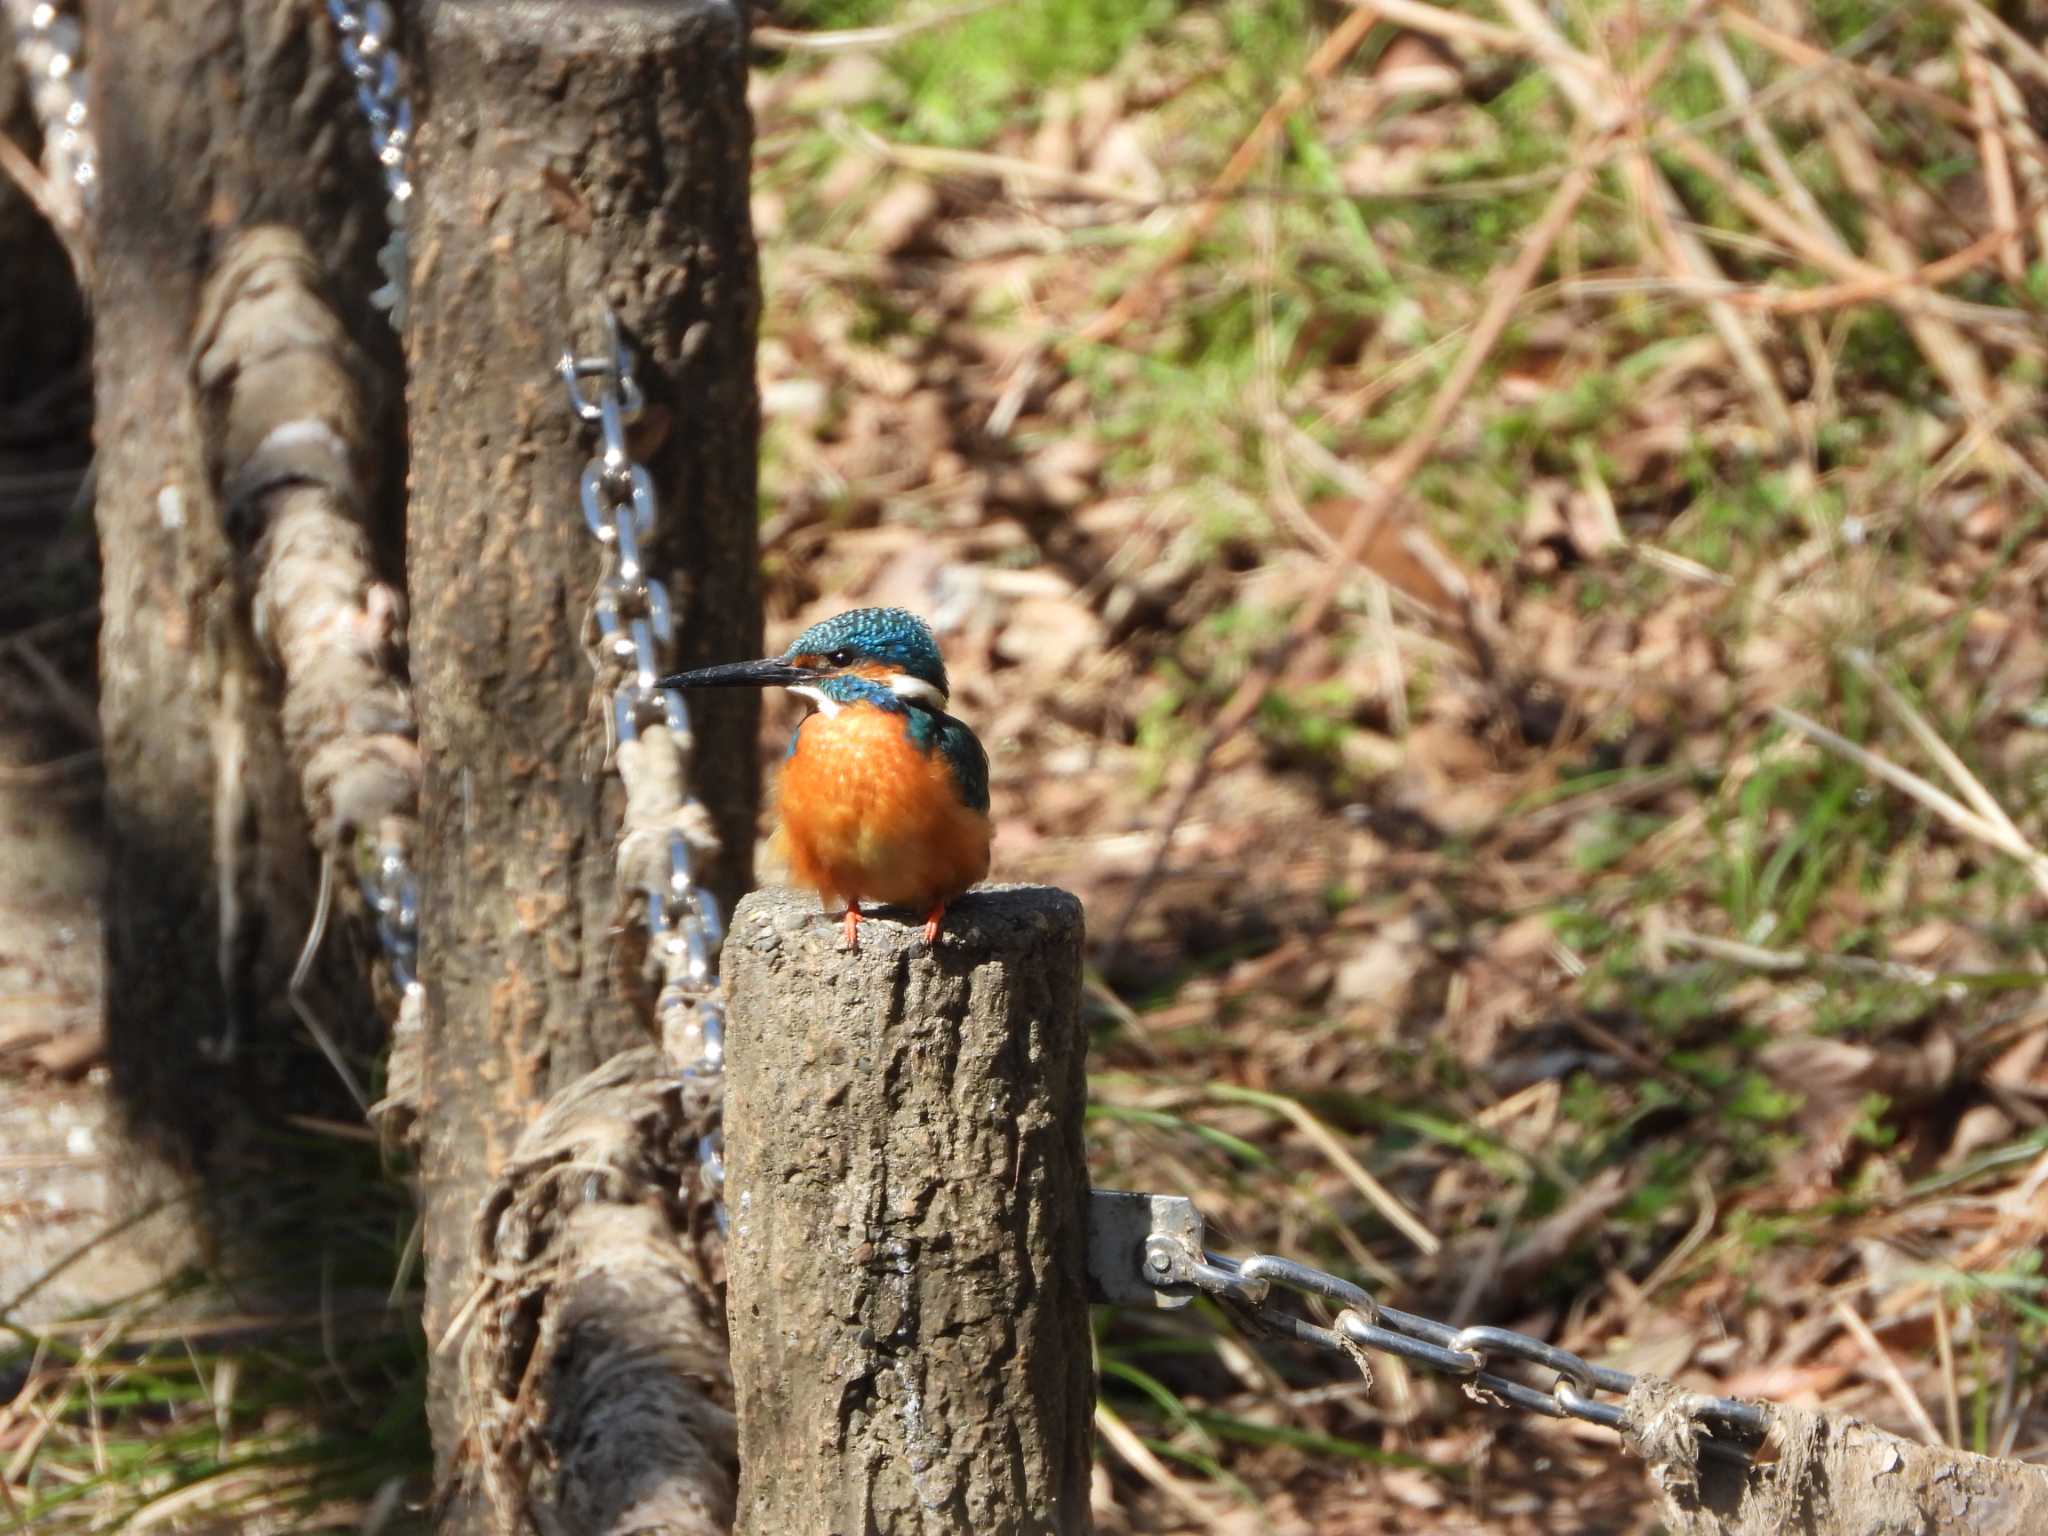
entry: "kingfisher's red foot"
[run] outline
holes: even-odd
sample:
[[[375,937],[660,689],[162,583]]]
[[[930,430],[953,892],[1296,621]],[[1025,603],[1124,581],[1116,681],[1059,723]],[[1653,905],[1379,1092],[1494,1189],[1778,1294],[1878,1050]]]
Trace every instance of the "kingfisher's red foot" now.
[[[849,901],[843,918],[843,937],[842,950],[856,952],[860,949],[858,930],[861,916],[857,903]]]
[[[942,922],[947,903],[942,902],[932,908],[926,917],[922,930],[923,941],[928,948],[935,948],[938,941]]]

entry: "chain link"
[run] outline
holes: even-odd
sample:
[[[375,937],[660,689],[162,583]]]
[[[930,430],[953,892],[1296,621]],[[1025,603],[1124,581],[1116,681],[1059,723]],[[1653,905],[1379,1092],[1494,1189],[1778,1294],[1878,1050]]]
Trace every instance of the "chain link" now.
[[[403,88],[403,68],[396,41],[396,17],[387,0],[327,0],[327,12],[337,33],[342,65],[355,84],[357,100],[385,186],[388,233],[376,259],[386,281],[369,295],[372,306],[386,314],[394,330],[402,331],[407,321],[409,264],[406,230],[408,206],[412,197],[411,154],[414,125],[413,107]],[[386,826],[362,858],[357,871],[358,889],[375,918],[377,938],[393,983],[400,995],[401,1014],[421,1008],[424,996],[417,969],[420,889],[407,839],[398,826]]]
[[[389,233],[376,259],[386,281],[370,295],[373,306],[386,313],[394,329],[402,331],[407,321],[409,264],[406,230],[408,205],[414,190],[410,172],[414,120],[412,103],[403,90],[403,69],[396,43],[396,18],[387,0],[327,0],[327,11],[339,35],[342,64],[355,83],[358,104],[368,126],[373,151],[386,185]]]
[[[1488,1326],[1457,1327],[1381,1305],[1369,1292],[1322,1270],[1274,1255],[1258,1254],[1239,1260],[1214,1254],[1172,1234],[1156,1233],[1145,1241],[1141,1262],[1146,1281],[1161,1292],[1190,1289],[1217,1297],[1237,1316],[1261,1330],[1349,1357],[1364,1368],[1364,1350],[1390,1355],[1466,1381],[1471,1394],[1549,1417],[1582,1419],[1617,1431],[1624,1426],[1620,1404],[1595,1399],[1596,1392],[1625,1398],[1637,1381],[1630,1373],[1593,1364],[1577,1354],[1514,1330]],[[1683,1404],[1691,1416],[1725,1426],[1737,1439],[1758,1440],[1769,1426],[1768,1411],[1755,1403],[1691,1393]],[[1276,1288],[1315,1298],[1334,1308],[1334,1319],[1325,1326],[1273,1303]],[[1497,1361],[1508,1361],[1556,1374],[1548,1391],[1504,1376],[1489,1368]]]
[[[16,37],[16,47],[35,115],[42,128],[44,170],[54,192],[64,197],[64,210],[77,225],[92,204],[97,185],[95,147],[88,121],[86,74],[80,63],[81,33],[77,20],[63,14],[51,0],[14,0],[7,7]]]
[[[598,433],[598,448],[579,477],[579,497],[586,527],[605,552],[604,569],[593,597],[594,659],[601,685],[611,688],[607,710],[614,766],[627,785],[629,825],[622,835],[619,854],[621,884],[636,893],[647,937],[649,960],[661,982],[655,1006],[660,1035],[681,1057],[685,1076],[717,1076],[723,1068],[724,1020],[717,966],[725,931],[722,911],[714,894],[697,882],[689,825],[708,826],[708,813],[688,791],[685,770],[693,731],[681,693],[656,687],[674,631],[674,611],[666,585],[647,570],[640,546],[656,527],[657,503],[651,474],[632,457],[626,431],[644,411],[645,396],[634,374],[635,355],[622,338],[617,316],[605,310],[605,350],[592,357],[565,351],[557,368],[573,414]],[[716,1195],[723,1185],[720,1141],[707,1135],[697,1148],[705,1186]],[[648,752],[662,754],[663,763],[648,762]]]
[[[657,783],[680,782],[690,738],[690,717],[679,693],[657,689],[663,649],[673,642],[674,611],[666,586],[646,571],[640,545],[655,530],[656,500],[651,474],[632,459],[625,432],[646,404],[615,316],[606,310],[606,351],[592,358],[565,352],[559,370],[577,419],[598,427],[602,444],[581,475],[578,494],[588,529],[606,550],[606,567],[593,602],[598,674],[612,683],[607,717],[615,766],[628,781],[629,808],[634,798],[631,768],[642,746],[669,755],[669,774],[651,776]],[[725,932],[718,902],[695,878],[691,843],[681,824],[705,814],[699,802],[673,793],[663,844],[660,871],[627,871],[627,842],[621,841],[622,874],[639,892],[651,963],[662,980],[655,1011],[665,1039],[693,1042],[685,1073],[710,1076],[722,1072],[724,1016],[718,993],[717,958]],[[406,237],[414,118],[396,42],[396,18],[387,0],[326,0],[385,182],[390,233],[377,258],[386,282],[370,296],[397,330],[407,324],[409,255]],[[418,885],[403,838],[385,834],[360,877],[363,897],[376,914],[378,939],[406,1007],[417,1008],[421,993],[417,972]],[[715,1194],[722,1185],[723,1167],[718,1140],[707,1135],[697,1148],[706,1184]]]
[[[422,991],[417,968],[419,905],[419,884],[406,842],[398,825],[386,825],[358,871],[358,887],[375,920],[377,938],[393,983],[404,1002]]]

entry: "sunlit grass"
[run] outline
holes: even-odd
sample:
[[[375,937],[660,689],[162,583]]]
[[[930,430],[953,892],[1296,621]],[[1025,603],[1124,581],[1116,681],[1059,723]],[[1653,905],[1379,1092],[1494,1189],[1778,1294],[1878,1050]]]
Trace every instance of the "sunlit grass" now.
[[[187,1198],[193,1221],[231,1226],[214,1243],[214,1260],[99,1314],[37,1325],[0,1318],[0,1370],[20,1394],[7,1412],[18,1432],[5,1467],[17,1515],[38,1532],[223,1523],[248,1531],[355,1529],[374,1506],[382,1532],[426,1529],[412,1511],[424,1499],[430,1458],[424,1415],[425,1350],[408,1241],[413,1219],[409,1200],[367,1144],[281,1128],[255,1133],[245,1177],[262,1181],[262,1197]]]

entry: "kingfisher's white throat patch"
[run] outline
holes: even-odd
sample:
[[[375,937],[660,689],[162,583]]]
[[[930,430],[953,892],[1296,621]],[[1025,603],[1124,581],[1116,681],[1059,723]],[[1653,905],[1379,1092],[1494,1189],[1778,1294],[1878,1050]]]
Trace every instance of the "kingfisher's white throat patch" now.
[[[947,703],[947,694],[928,681],[899,672],[889,677],[889,687],[896,696],[943,711]],[[787,692],[811,700],[826,717],[835,716],[844,706],[842,702],[832,698],[820,687],[807,684],[789,685]]]
[[[840,702],[830,698],[819,688],[808,685],[791,685],[787,690],[792,694],[806,698],[813,702],[821,712],[828,717],[835,716],[843,707]]]

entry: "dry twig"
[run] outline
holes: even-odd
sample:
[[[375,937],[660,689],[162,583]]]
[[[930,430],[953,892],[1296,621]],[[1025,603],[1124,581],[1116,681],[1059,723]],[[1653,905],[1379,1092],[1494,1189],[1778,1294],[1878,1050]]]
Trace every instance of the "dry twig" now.
[[[1777,705],[1771,712],[1783,725],[1844,757],[1917,800],[1957,830],[2019,861],[2043,893],[2048,895],[2048,858],[2026,841],[1992,820],[1987,819],[1926,780],[1789,708]]]
[[[1234,152],[1201,199],[1176,245],[1141,277],[1126,285],[1124,293],[1110,308],[1078,333],[1076,340],[1095,343],[1111,341],[1150,305],[1162,280],[1185,261],[1218,218],[1227,200],[1239,187],[1291,117],[1324,79],[1356,49],[1380,18],[1373,5],[1362,5],[1345,17],[1310,58],[1299,77],[1282,90]]]
[[[909,38],[953,24],[1008,3],[1008,0],[970,0],[963,4],[933,14],[888,25],[816,31],[770,26],[754,26],[749,33],[749,41],[757,46],[789,52],[827,54],[873,51],[889,48]]]
[[[1976,119],[1977,135],[1994,232],[2006,237],[1999,247],[2000,264],[2009,282],[2017,284],[2025,281],[2025,262],[2017,242],[2019,219],[2012,167],[1991,80],[1991,68],[1983,46],[1981,25],[1967,22],[1960,30],[1959,43],[1962,71]]]
[[[1874,687],[1883,703],[1908,730],[1979,814],[1999,827],[2015,841],[2025,841],[2017,826],[1980,780],[1909,700],[1879,670],[1868,653],[1853,648],[1844,655],[1849,666]]]
[[[1784,200],[1818,229],[1830,232],[1827,219],[1817,200],[1795,170],[1773,130],[1756,106],[1748,81],[1720,31],[1708,31],[1702,39],[1701,50],[1725,98],[1741,113],[1742,129]]]
[[[43,172],[9,135],[0,132],[0,172],[13,182],[61,241],[82,293],[90,293],[90,264],[75,222],[54,194]]]
[[[1859,84],[1892,98],[1927,111],[1961,128],[1973,128],[1976,122],[1970,109],[1937,91],[1823,49],[1780,31],[1732,5],[1723,5],[1716,15],[1719,24],[1804,70],[1815,72],[1847,72],[1855,75]]]
[[[1750,289],[1733,297],[1744,308],[1764,309],[1780,314],[1797,316],[1887,299],[1908,289],[1930,289],[1972,270],[1994,256],[2002,258],[2016,251],[2017,228],[1993,229],[1959,251],[1911,270],[1792,292]]]
[[[1661,941],[1672,948],[1684,949],[1759,971],[1777,974],[1794,974],[1817,971],[1868,976],[1905,985],[1931,987],[1941,981],[1939,974],[1923,967],[1855,955],[1836,955],[1803,950],[1780,950],[1677,928],[1665,928],[1658,933]]]
[[[1377,1211],[1422,1254],[1430,1257],[1442,1250],[1441,1240],[1386,1186],[1362,1166],[1331,1130],[1299,1103],[1285,1096],[1216,1084],[1210,1089],[1212,1096],[1226,1102],[1249,1103],[1283,1116],[1307,1137]]]
[[[1924,1405],[1905,1379],[1897,1363],[1876,1337],[1863,1318],[1844,1302],[1836,1301],[1834,1308],[1835,1315],[1876,1370],[1913,1425],[1924,1444],[1940,1447],[1942,1439]]]
[[[1791,410],[1779,382],[1742,316],[1727,302],[1708,298],[1705,304],[1707,316],[1764,415],[1767,428],[1782,442],[1794,436]],[[1632,185],[1650,204],[1644,211],[1665,230],[1671,253],[1682,265],[1684,276],[1696,281],[1717,282],[1725,280],[1703,240],[1683,223],[1686,211],[1666,178],[1645,152],[1658,135],[1648,134],[1630,150],[1639,162]],[[1547,14],[1529,0],[1503,0],[1503,8],[1529,38],[1550,53],[1563,52],[1578,60],[1574,68],[1557,72],[1556,83],[1584,124],[1601,123],[1609,114],[1597,82],[1601,75],[1594,63],[1570,48]]]
[[[1948,4],[1961,16],[1981,28],[2002,45],[2014,62],[2044,84],[2048,84],[2048,56],[2039,45],[2023,36],[1980,0],[1947,0]]]
[[[1149,861],[1111,932],[1103,968],[1109,969],[1120,952],[1130,924],[1161,873],[1173,833],[1205,781],[1215,751],[1252,717],[1281,675],[1297,644],[1321,625],[1342,582],[1415,473],[1431,453],[1593,180],[1593,173],[1583,157],[1575,163],[1513,259],[1488,286],[1489,299],[1464,348],[1435,393],[1420,424],[1385,463],[1370,470],[1378,495],[1362,499],[1321,582],[1295,617],[1285,637],[1258,662],[1228,700],[1202,741],[1187,779],[1168,810]]]

